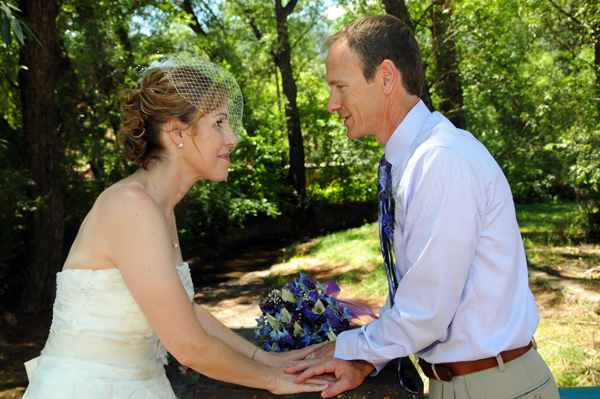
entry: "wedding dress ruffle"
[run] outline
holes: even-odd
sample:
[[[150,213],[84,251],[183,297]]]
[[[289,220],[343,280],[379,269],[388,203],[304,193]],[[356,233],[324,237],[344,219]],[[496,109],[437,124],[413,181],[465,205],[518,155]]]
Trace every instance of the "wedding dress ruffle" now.
[[[53,310],[53,319],[49,337],[41,356],[33,361],[35,369],[31,373],[30,382],[23,399],[66,399],[85,398],[144,399],[148,398],[174,399],[175,395],[165,374],[164,366],[167,358],[167,352],[129,291],[118,269],[101,270],[67,269],[57,274],[57,294]],[[177,265],[179,275],[191,301],[194,293],[188,263]]]

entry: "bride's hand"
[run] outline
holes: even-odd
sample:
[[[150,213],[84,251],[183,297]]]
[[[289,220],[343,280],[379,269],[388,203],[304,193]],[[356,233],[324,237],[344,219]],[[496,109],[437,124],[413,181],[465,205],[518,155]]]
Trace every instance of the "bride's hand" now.
[[[263,352],[260,356],[257,354],[256,360],[265,366],[274,367],[286,367],[291,365],[298,361],[303,360],[308,356],[328,344],[328,342],[312,345],[305,348],[286,352],[274,353],[261,351]]]
[[[318,392],[322,391],[331,385],[335,384],[337,380],[333,374],[326,374],[315,376],[302,382],[304,383],[298,384],[294,383],[294,381],[300,374],[287,374],[284,372],[285,368],[277,368],[273,370],[275,374],[275,381],[272,388],[268,390],[274,394],[278,395],[293,394],[303,392]]]

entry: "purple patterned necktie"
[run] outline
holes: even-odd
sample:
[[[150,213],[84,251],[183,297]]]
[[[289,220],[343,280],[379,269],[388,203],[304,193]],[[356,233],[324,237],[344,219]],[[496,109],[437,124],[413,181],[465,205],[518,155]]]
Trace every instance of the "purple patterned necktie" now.
[[[378,171],[378,177],[377,181],[378,187],[379,209],[379,223],[380,243],[389,286],[390,298],[391,305],[394,306],[394,297],[398,286],[399,280],[395,270],[394,233],[394,215],[395,203],[391,187],[391,177],[392,165],[385,158],[385,153],[381,159]],[[414,394],[419,394],[418,390],[413,382],[403,371],[401,364],[401,358],[395,359],[397,367],[400,384],[406,390]]]
[[[378,185],[379,211],[379,222],[380,244],[387,276],[391,302],[393,306],[394,303],[394,297],[398,284],[398,280],[395,271],[395,259],[393,242],[394,224],[394,199],[391,190],[391,173],[392,165],[386,160],[384,155],[381,159],[378,172],[378,177],[377,181]]]

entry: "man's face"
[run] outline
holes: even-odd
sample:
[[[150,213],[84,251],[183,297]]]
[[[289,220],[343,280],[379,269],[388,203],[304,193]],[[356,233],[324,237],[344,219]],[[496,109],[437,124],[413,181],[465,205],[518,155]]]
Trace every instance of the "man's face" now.
[[[380,94],[376,84],[377,76],[370,84],[364,77],[360,60],[356,54],[348,47],[347,42],[344,38],[340,38],[331,47],[326,59],[326,74],[327,82],[331,88],[331,92],[327,105],[328,112],[337,112],[344,121],[344,125],[348,128],[347,135],[351,140],[370,135],[377,135],[378,121],[381,116]]]

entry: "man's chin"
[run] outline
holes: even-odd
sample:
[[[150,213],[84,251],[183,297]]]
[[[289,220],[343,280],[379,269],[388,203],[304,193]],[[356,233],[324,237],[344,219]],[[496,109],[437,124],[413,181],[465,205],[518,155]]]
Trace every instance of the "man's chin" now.
[[[351,140],[355,140],[361,138],[365,136],[365,134],[360,134],[362,133],[355,131],[357,130],[349,129],[348,129],[347,133],[347,137]]]

